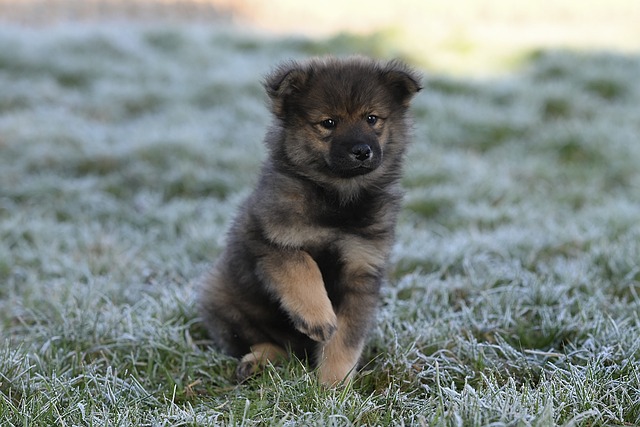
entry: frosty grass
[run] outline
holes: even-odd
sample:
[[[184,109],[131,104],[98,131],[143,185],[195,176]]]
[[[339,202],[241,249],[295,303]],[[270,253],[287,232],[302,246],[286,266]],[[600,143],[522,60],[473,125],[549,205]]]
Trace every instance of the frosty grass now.
[[[415,140],[408,153],[404,183],[406,196],[380,312],[355,383],[347,387],[325,390],[299,360],[273,368],[242,386],[233,381],[235,361],[211,350],[194,308],[196,280],[220,251],[235,207],[248,194],[264,154],[261,141],[269,119],[259,79],[279,60],[320,54],[357,52],[385,57],[398,53],[372,39],[344,36],[323,40],[265,38],[209,29],[133,27],[110,28],[74,26],[42,32],[0,27],[0,424],[16,426],[341,425],[636,425],[640,419],[640,57],[603,53],[537,52],[507,75],[479,80],[426,73],[425,88],[414,101]]]

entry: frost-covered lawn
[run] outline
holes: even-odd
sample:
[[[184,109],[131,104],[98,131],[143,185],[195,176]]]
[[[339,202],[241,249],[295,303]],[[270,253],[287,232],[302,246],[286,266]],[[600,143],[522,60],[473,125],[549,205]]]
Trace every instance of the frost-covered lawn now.
[[[252,184],[264,152],[260,140],[269,121],[259,80],[279,59],[326,53],[360,52],[388,56],[377,42],[345,37],[316,42],[302,39],[266,39],[204,29],[86,28],[33,32],[5,27],[0,32],[0,415],[1,425],[312,425],[636,425],[640,418],[640,57],[609,54],[539,53],[510,76],[479,81],[429,74],[415,104],[416,127],[404,181],[407,191],[390,278],[360,375],[349,389],[326,390],[296,361],[274,369],[240,387],[233,382],[234,361],[209,349],[194,308],[194,281],[221,249],[229,219]]]

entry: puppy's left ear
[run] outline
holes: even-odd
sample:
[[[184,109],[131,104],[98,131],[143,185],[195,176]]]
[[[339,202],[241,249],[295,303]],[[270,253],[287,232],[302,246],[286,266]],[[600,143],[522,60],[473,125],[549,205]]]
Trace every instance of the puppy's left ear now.
[[[283,119],[286,115],[286,107],[288,99],[293,95],[302,92],[308,78],[308,71],[297,62],[292,61],[281,65],[265,78],[264,85],[266,92],[270,98],[272,111],[278,117]]]
[[[396,100],[404,107],[408,107],[410,102],[414,95],[422,89],[421,82],[422,79],[419,73],[413,70],[403,63],[397,60],[395,60],[388,63],[384,71],[384,76]]]

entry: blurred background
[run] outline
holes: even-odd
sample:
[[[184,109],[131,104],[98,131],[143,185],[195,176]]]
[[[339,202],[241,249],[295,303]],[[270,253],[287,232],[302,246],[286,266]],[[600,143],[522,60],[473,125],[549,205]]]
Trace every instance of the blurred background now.
[[[408,57],[427,68],[447,72],[469,74],[487,73],[512,68],[538,49],[558,48],[562,49],[632,51],[640,49],[640,0],[549,0],[527,1],[493,0],[438,0],[353,1],[327,0],[318,2],[288,0],[0,0],[0,23],[9,23],[38,28],[75,22],[85,23],[130,21],[160,24],[196,23],[207,26],[230,26],[242,31],[258,32],[264,35],[326,37],[347,33],[356,37],[375,38],[383,55],[397,55]]]

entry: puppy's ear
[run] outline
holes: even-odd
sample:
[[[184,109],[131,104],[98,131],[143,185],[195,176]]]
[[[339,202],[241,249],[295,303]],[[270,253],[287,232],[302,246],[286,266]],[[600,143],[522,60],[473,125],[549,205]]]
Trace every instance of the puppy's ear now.
[[[391,89],[394,97],[403,107],[408,107],[410,102],[414,95],[422,89],[421,82],[421,76],[416,72],[403,63],[397,60],[393,60],[387,64],[384,70],[384,78]]]
[[[308,79],[309,73],[299,64],[295,62],[290,62],[281,65],[264,79],[264,86],[271,102],[271,108],[274,114],[280,118],[284,118],[285,114],[287,100],[293,95],[301,93]]]

